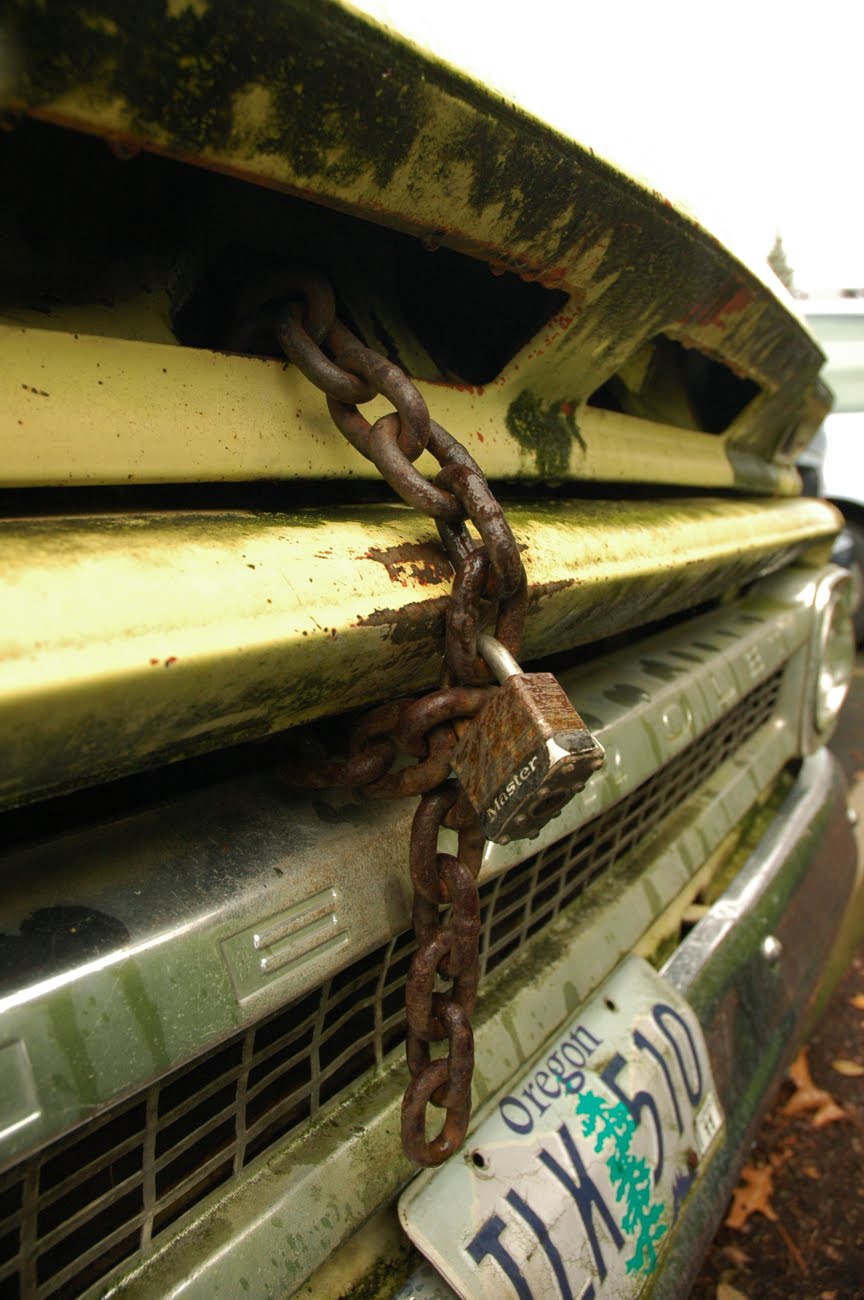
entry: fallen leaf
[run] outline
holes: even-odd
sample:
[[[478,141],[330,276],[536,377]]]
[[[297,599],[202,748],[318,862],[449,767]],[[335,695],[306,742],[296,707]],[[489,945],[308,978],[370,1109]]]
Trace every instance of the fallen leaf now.
[[[716,1300],[748,1300],[747,1295],[729,1284],[725,1282],[720,1282],[716,1289]]]
[[[846,1111],[831,1098],[826,1104],[818,1109],[814,1115],[811,1122],[813,1127],[819,1129],[831,1123],[848,1118]]]
[[[789,1068],[789,1073],[796,1090],[781,1110],[783,1114],[792,1116],[811,1111],[815,1112],[812,1121],[813,1127],[820,1128],[827,1124],[846,1117],[846,1113],[836,1102],[830,1092],[815,1085],[812,1078],[807,1057],[808,1048],[803,1047]]]
[[[836,1300],[838,1293],[836,1290],[825,1290],[820,1293],[820,1300]]]
[[[864,1011],[864,993],[860,994],[856,994],[850,998],[848,1000],[850,1004],[857,1009]]]
[[[807,1088],[799,1088],[792,1096],[782,1109],[782,1113],[788,1115],[796,1115],[808,1111],[817,1110],[825,1105],[833,1102],[831,1094],[824,1090],[814,1086]]]
[[[741,1181],[734,1191],[732,1205],[725,1221],[725,1225],[734,1229],[741,1229],[753,1213],[760,1213],[772,1221],[778,1221],[770,1200],[773,1190],[773,1170],[770,1165],[756,1166],[747,1164],[741,1169]]]
[[[781,1222],[771,1203],[773,1191],[773,1173],[784,1165],[791,1152],[787,1151],[770,1157],[768,1164],[760,1166],[746,1164],[741,1171],[741,1181],[733,1193],[733,1202],[725,1221],[726,1226],[736,1229],[742,1228],[753,1213],[760,1213],[773,1222],[797,1267],[806,1275],[808,1271],[807,1262]]]
[[[817,1167],[811,1164],[803,1167],[803,1173],[808,1177],[814,1180],[818,1180],[821,1176],[820,1172]]]
[[[859,1077],[864,1075],[864,1067],[856,1062],[846,1059],[837,1059],[832,1062],[832,1068],[840,1074],[849,1077]]]
[[[789,1068],[788,1073],[796,1088],[813,1087],[813,1082],[808,1059],[808,1047],[802,1046]]]

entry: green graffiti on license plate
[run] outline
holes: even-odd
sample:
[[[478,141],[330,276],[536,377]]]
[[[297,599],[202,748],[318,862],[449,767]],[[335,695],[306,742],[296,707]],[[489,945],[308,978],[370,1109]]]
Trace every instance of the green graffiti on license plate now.
[[[637,1127],[627,1108],[620,1102],[611,1103],[593,1092],[587,1091],[580,1094],[575,1113],[581,1118],[583,1137],[595,1137],[594,1154],[604,1154],[616,1201],[625,1205],[620,1227],[626,1236],[635,1239],[633,1254],[626,1261],[627,1272],[653,1273],[657,1264],[656,1244],[666,1232],[668,1226],[658,1221],[664,1213],[665,1205],[653,1201],[651,1193],[652,1176],[645,1158],[632,1155],[630,1148]]]

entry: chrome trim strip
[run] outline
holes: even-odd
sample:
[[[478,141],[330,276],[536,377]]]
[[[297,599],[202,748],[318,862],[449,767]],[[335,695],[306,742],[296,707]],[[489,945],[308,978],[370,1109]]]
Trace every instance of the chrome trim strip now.
[[[829,751],[823,748],[804,761],[798,779],[783,804],[782,809],[728,889],[697,924],[662,968],[662,974],[687,997],[709,961],[720,949],[735,927],[758,911],[765,897],[788,858],[791,846],[801,840],[812,822],[829,797],[834,779],[835,765]]]
[[[685,939],[662,971],[698,1011],[726,1118],[726,1139],[697,1185],[694,1199],[673,1230],[664,1264],[651,1290],[656,1300],[674,1300],[689,1293],[700,1260],[711,1239],[765,1110],[821,995],[846,965],[861,931],[862,887],[856,847],[848,821],[845,784],[838,764],[824,748],[802,763],[798,778],[761,841],[725,895]],[[850,913],[857,908],[858,924],[849,924]]]

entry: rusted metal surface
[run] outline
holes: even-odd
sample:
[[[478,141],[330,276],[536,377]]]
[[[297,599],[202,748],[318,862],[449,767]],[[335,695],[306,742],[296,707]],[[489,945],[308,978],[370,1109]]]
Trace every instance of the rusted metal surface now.
[[[526,475],[591,477],[593,458],[603,453],[581,431],[595,415],[585,404],[591,393],[658,334],[699,349],[760,386],[760,394],[736,417],[725,440],[732,481],[746,480],[749,456],[762,465],[776,455],[788,465],[825,405],[816,388],[821,357],[812,341],[762,285],[691,220],[561,136],[340,5],[290,0],[262,18],[214,5],[119,11],[108,1],[56,13],[33,0],[16,0],[9,11],[18,53],[11,107],[139,149],[160,152],[315,201],[481,259],[491,266],[569,293],[567,308],[514,361],[507,372],[507,442],[526,456]],[[436,412],[458,431],[484,421],[484,395],[457,382]],[[203,235],[214,248],[224,229]]]
[[[474,1057],[473,1034],[470,1022],[476,999],[478,983],[479,900],[476,881],[482,853],[482,836],[479,851],[476,828],[460,837],[458,857],[438,852],[438,832],[460,796],[457,784],[450,782],[424,794],[412,823],[410,862],[414,894],[413,923],[418,943],[406,986],[407,1059],[412,1078],[401,1105],[403,1147],[411,1159],[423,1166],[437,1165],[454,1153],[462,1141],[469,1121]],[[441,1107],[447,1112],[440,1133],[429,1141],[426,1136],[426,1113],[429,1103]],[[447,1056],[431,1060],[430,1043],[445,1038],[447,1042]],[[437,991],[441,979],[451,984],[447,993]]]
[[[474,1055],[471,1021],[478,983],[479,900],[476,879],[482,856],[482,835],[476,813],[457,782],[448,782],[458,735],[452,723],[488,709],[492,690],[473,689],[477,642],[483,624],[498,605],[497,625],[515,653],[521,643],[527,602],[527,583],[521,553],[501,508],[479,466],[461,444],[431,419],[424,398],[402,369],[359,342],[335,315],[335,298],[330,287],[305,270],[287,278],[282,289],[289,301],[280,312],[279,340],[288,357],[323,393],[336,426],[408,504],[435,519],[455,574],[447,611],[447,671],[444,687],[410,706],[391,701],[360,722],[351,739],[352,756],[340,771],[326,760],[316,772],[314,760],[291,770],[298,784],[358,783],[376,797],[423,796],[412,826],[410,855],[415,886],[414,925],[418,946],[406,984],[407,1060],[411,1077],[402,1110],[403,1147],[416,1164],[440,1165],[460,1147],[469,1124]],[[460,828],[460,857],[437,852],[437,837],[445,818]],[[370,424],[356,405],[381,394],[396,408]],[[432,484],[412,464],[428,447],[442,468]],[[441,1130],[433,1140],[426,1139],[426,1111],[430,1104],[446,1111]],[[418,758],[417,763],[387,775],[398,748]],[[446,1053],[432,1061],[430,1043],[446,1041]],[[467,532],[466,519],[476,527],[479,543]],[[473,871],[461,857],[463,846]]]
[[[385,704],[364,715],[352,732],[348,757],[322,759],[316,756],[289,757],[283,768],[294,783],[309,789],[321,789],[337,786],[361,787],[370,798],[386,798],[418,795],[449,777],[456,736],[448,724],[453,720],[471,718],[484,708],[492,693],[490,688],[450,686],[415,699],[402,699]],[[398,754],[418,759],[417,764],[389,771]]]
[[[551,673],[522,674],[517,664],[483,712],[465,728],[453,758],[453,768],[479,818],[486,838],[504,845],[515,839],[534,839],[603,764],[604,753]]]
[[[452,581],[452,567],[444,552],[436,544],[407,543],[382,550],[372,547],[365,557],[383,564],[391,580],[404,586],[415,582],[422,586],[448,584]]]

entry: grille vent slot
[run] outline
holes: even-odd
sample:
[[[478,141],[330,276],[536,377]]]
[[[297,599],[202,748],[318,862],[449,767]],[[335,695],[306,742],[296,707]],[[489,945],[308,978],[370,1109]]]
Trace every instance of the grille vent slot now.
[[[76,1296],[142,1249],[194,1205],[318,1111],[322,1105],[374,1067],[403,1039],[403,988],[414,946],[412,936],[403,933],[330,979],[318,989],[242,1033],[0,1175],[0,1299],[9,1300]],[[586,825],[481,887],[481,978],[495,969],[635,846],[640,845],[747,740],[773,716],[782,680],[782,668],[749,694],[707,732],[640,787]]]
[[[691,343],[685,344],[660,333],[641,346],[618,371],[591,394],[587,405],[711,434],[721,434],[761,391],[753,380],[737,374],[720,360],[707,354]]]

